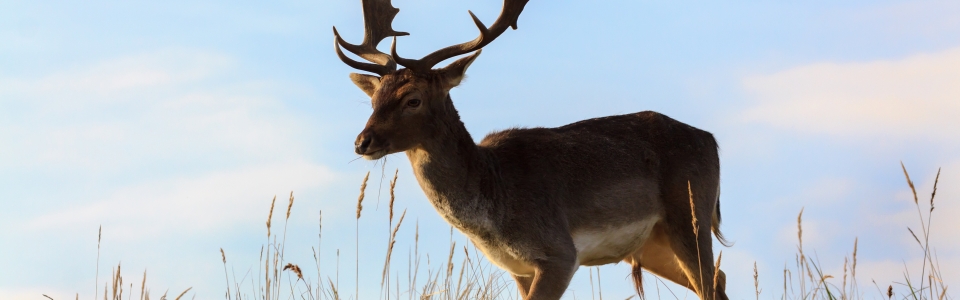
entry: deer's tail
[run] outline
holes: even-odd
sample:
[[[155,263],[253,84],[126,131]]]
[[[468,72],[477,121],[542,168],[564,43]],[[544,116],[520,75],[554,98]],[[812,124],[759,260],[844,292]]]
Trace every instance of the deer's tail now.
[[[724,236],[720,230],[721,219],[720,202],[720,189],[718,185],[717,196],[714,213],[711,224],[711,229],[714,235],[719,242],[721,244],[727,247],[731,247],[732,245]]]

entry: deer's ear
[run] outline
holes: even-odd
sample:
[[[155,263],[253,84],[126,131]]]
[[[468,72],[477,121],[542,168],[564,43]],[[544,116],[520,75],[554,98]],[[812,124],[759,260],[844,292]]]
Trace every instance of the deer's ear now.
[[[460,59],[439,70],[445,80],[445,88],[449,90],[459,85],[463,79],[468,68],[480,54],[482,50],[477,50],[475,53]]]
[[[372,97],[374,93],[380,85],[380,77],[375,76],[356,73],[350,73],[350,77],[354,84],[358,86],[361,90],[369,96]]]

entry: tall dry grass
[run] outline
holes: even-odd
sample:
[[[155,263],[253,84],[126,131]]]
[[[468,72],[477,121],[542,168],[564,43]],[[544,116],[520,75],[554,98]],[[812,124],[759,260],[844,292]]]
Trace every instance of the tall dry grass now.
[[[918,213],[918,227],[907,227],[923,256],[922,265],[918,273],[903,267],[903,281],[882,286],[871,279],[876,291],[862,290],[857,279],[858,238],[854,238],[851,254],[844,257],[841,276],[825,275],[823,266],[815,255],[811,258],[803,244],[803,209],[797,215],[797,248],[793,266],[785,264],[782,275],[783,289],[779,296],[771,295],[769,299],[822,299],[835,300],[884,298],[889,299],[937,300],[952,299],[948,292],[948,286],[943,280],[940,265],[930,239],[932,219],[939,176],[939,169],[928,201],[921,202],[906,167],[902,166],[906,181],[911,190]],[[511,278],[485,260],[476,248],[464,246],[458,248],[451,235],[449,248],[445,249],[446,259],[440,264],[433,264],[430,255],[419,250],[419,224],[414,227],[413,251],[407,255],[406,278],[401,277],[399,271],[391,273],[394,265],[394,249],[398,232],[404,228],[405,209],[394,226],[394,208],[397,177],[396,171],[390,186],[388,239],[385,244],[379,299],[435,299],[439,300],[480,299],[517,299],[516,288]],[[240,281],[228,274],[228,250],[220,249],[227,284],[224,299],[252,299],[256,300],[287,299],[317,300],[322,299],[357,299],[359,292],[359,259],[355,263],[357,285],[353,294],[344,294],[339,286],[339,248],[336,253],[336,267],[332,270],[323,270],[320,263],[323,234],[323,213],[319,212],[317,244],[313,250],[315,273],[306,273],[302,266],[285,259],[286,230],[295,199],[291,191],[284,221],[284,230],[279,236],[272,231],[276,196],[272,199],[266,223],[267,241],[261,248],[257,276],[244,276]],[[134,282],[125,286],[119,263],[115,268],[111,268],[111,277],[103,284],[103,300],[136,299]],[[359,255],[360,220],[368,173],[362,183],[356,211],[356,250]],[[599,298],[603,300],[600,273],[597,269],[595,282],[593,268],[588,268],[591,288],[591,298],[597,290]],[[759,300],[764,292],[758,284],[765,274],[759,274],[755,262],[753,267],[754,297]],[[150,290],[147,286],[147,273],[145,269],[139,287],[141,300],[150,300]],[[98,251],[95,278],[98,282],[94,299],[99,299],[99,256],[102,231],[98,230]],[[192,288],[187,288],[172,298],[178,300],[187,296]],[[660,287],[663,281],[658,278],[654,283],[657,290],[657,298],[661,298]],[[458,249],[462,249],[462,258],[459,263],[454,261]],[[715,270],[719,270],[723,251],[718,254]],[[693,215],[692,225],[697,235],[698,220]],[[158,299],[166,300],[170,290],[166,290]],[[426,278],[420,278],[421,268],[425,268]],[[718,283],[716,275],[712,280],[715,287]],[[680,299],[671,290],[671,298]],[[691,210],[695,209],[691,194]],[[284,272],[289,272],[285,282]],[[732,299],[741,298],[731,294]]]
[[[133,294],[135,290],[134,282],[130,282],[125,289],[124,282],[124,277],[121,272],[122,268],[122,264],[118,263],[115,269],[111,267],[111,277],[104,283],[103,294],[103,300],[116,300],[131,299],[150,300],[150,290],[147,286],[147,269],[144,270],[140,282],[140,288],[139,299]],[[102,238],[102,225],[98,229],[96,268],[95,269],[95,293],[93,299],[100,299],[99,280],[100,251]],[[193,288],[189,287],[175,297],[174,300],[186,299],[185,297]],[[159,300],[167,300],[169,289],[160,296]],[[48,299],[54,300],[55,298],[42,293],[42,296]],[[80,300],[80,293],[75,293],[75,299]],[[223,258],[225,264],[226,258],[224,253]]]
[[[464,246],[459,248],[453,240],[452,227],[450,233],[450,243],[444,264],[434,265],[430,255],[419,251],[419,226],[414,227],[413,253],[408,256],[405,283],[399,271],[394,272],[394,253],[398,232],[403,229],[406,211],[402,210],[394,225],[395,209],[395,189],[398,175],[396,171],[390,186],[390,197],[388,217],[388,239],[385,244],[381,275],[379,297],[385,299],[434,299],[441,300],[464,299],[514,299],[516,291],[511,279],[483,259],[477,249]],[[262,246],[260,261],[263,276],[238,281],[227,276],[227,292],[224,299],[254,299],[258,300],[287,299],[317,300],[322,299],[356,299],[361,294],[359,258],[355,261],[356,285],[352,294],[345,294],[339,286],[339,248],[337,252],[337,264],[334,270],[321,270],[320,265],[321,254],[319,250],[323,240],[322,210],[319,214],[318,223],[317,247],[313,248],[314,270],[306,272],[303,265],[284,259],[286,239],[285,234],[278,236],[271,231],[275,198],[273,199],[266,224],[268,236],[267,243]],[[369,171],[362,181],[357,202],[355,230],[355,253],[359,256],[359,240],[362,233],[359,224],[362,220],[366,188],[369,177]],[[295,196],[291,194],[284,225],[286,229]],[[463,249],[460,263],[454,261],[458,249]],[[225,271],[227,268],[226,252],[221,252]],[[427,279],[417,278],[424,267]],[[292,274],[283,282],[283,272]],[[363,291],[366,296],[369,291]]]
[[[150,300],[150,290],[147,286],[147,270],[145,269],[141,278],[139,288],[139,299],[134,294],[135,290],[135,286],[133,282],[126,286],[124,284],[124,277],[122,274],[122,266],[119,262],[115,268],[111,268],[111,276],[103,285],[103,300],[109,300],[137,299],[144,300]],[[96,283],[94,299],[99,299],[99,258],[100,241],[102,236],[102,228],[98,232],[98,249],[97,266],[95,275]],[[171,299],[177,300],[184,299],[192,289],[192,287],[188,287]],[[165,290],[158,300],[169,300],[168,296],[169,290]],[[43,294],[45,298],[53,300],[53,297]],[[77,292],[74,299],[80,299],[80,295]],[[225,264],[226,259],[224,254],[223,259]],[[195,293],[191,298],[196,297]]]
[[[930,242],[931,222],[939,170],[927,208],[922,205],[904,166],[903,171],[913,194],[919,217],[919,231],[908,228],[924,255],[923,266],[918,274],[903,270],[904,282],[889,284],[885,290],[874,282],[878,293],[873,294],[861,289],[857,277],[858,238],[854,238],[851,254],[845,257],[841,276],[824,274],[824,267],[816,256],[811,257],[803,244],[803,209],[797,215],[797,249],[793,266],[784,265],[783,274],[783,290],[781,295],[768,298],[793,299],[822,299],[835,300],[884,298],[944,300],[949,298],[948,287],[942,280],[940,268]],[[389,225],[382,270],[379,299],[517,299],[516,288],[512,280],[497,268],[487,263],[475,248],[461,247],[464,256],[458,265],[454,260],[457,246],[451,235],[446,261],[437,266],[432,265],[430,255],[419,252],[419,225],[415,229],[413,253],[408,256],[406,282],[402,283],[398,272],[391,274],[397,233],[401,229],[406,213],[405,209],[394,227],[393,223],[395,194],[397,172],[390,183]],[[356,299],[360,286],[356,287],[353,295],[344,295],[330,275],[319,270],[319,253],[314,249],[314,265],[316,269],[316,280],[306,278],[296,264],[290,263],[283,269],[296,273],[294,282],[288,282],[285,292],[288,299]],[[232,282],[234,293],[227,295],[226,299],[280,299],[281,284],[268,278],[258,283],[261,291],[271,291],[271,293],[240,293],[240,283]],[[362,184],[357,209],[357,241],[360,235],[359,224],[368,173]],[[753,277],[755,299],[760,299],[763,293],[759,283],[764,276],[758,273],[755,262]],[[281,252],[278,259],[264,261],[264,266],[276,274],[278,267],[284,263]],[[595,287],[599,294],[599,299],[603,299],[598,269],[597,282],[593,281],[594,273],[590,267],[591,296]],[[267,248],[283,250],[284,238],[278,241],[275,236]],[[417,281],[424,258],[426,259],[427,277],[423,282]],[[719,272],[715,272],[714,278],[701,278],[702,283],[717,285]],[[723,253],[719,251],[714,270],[720,270]],[[699,220],[693,215],[691,225],[698,235]],[[322,240],[322,217],[319,225],[318,246]],[[327,272],[339,275],[339,257],[336,269]],[[670,297],[679,299],[671,290]],[[691,194],[691,210],[695,209]],[[660,299],[659,282],[656,286]]]
[[[840,277],[824,273],[825,269],[816,256],[810,257],[807,250],[803,245],[803,209],[797,216],[797,251],[793,267],[783,266],[783,290],[780,299],[825,299],[834,300],[886,298],[890,299],[935,300],[952,299],[948,293],[948,286],[943,280],[941,270],[930,240],[931,222],[940,170],[938,170],[928,204],[925,208],[921,203],[915,187],[905,167],[901,162],[902,170],[912,194],[918,213],[918,227],[908,227],[907,231],[914,239],[923,255],[922,265],[919,274],[911,272],[905,265],[902,271],[903,281],[891,283],[884,287],[870,279],[877,292],[861,290],[857,277],[858,238],[854,238],[852,249],[849,256],[845,256]],[[761,291],[757,282],[758,276],[755,268],[755,289],[758,300]],[[914,228],[919,228],[921,235],[916,235]]]

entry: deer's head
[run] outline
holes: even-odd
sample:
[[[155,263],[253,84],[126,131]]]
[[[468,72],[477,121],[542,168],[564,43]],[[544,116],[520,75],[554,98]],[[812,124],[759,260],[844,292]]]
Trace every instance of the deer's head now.
[[[420,59],[404,59],[396,53],[396,37],[409,34],[392,30],[391,22],[400,9],[392,7],[389,0],[362,0],[365,29],[363,41],[359,46],[345,42],[334,27],[336,53],[342,61],[351,67],[376,74],[372,75],[353,73],[349,74],[352,81],[371,98],[373,112],[363,130],[358,136],[355,143],[355,152],[367,159],[378,159],[386,155],[411,149],[427,141],[443,135],[445,123],[456,117],[456,112],[449,97],[449,90],[461,83],[468,67],[480,54],[480,49],[492,41],[510,27],[516,28],[517,18],[528,0],[505,0],[501,15],[489,28],[483,25],[475,15],[469,12],[481,33],[474,40],[440,49]],[[375,48],[384,38],[394,36],[390,54],[383,53]],[[474,52],[440,69],[432,68],[443,60]],[[342,52],[341,47],[370,62],[366,63],[350,59]],[[398,64],[406,68],[397,70]]]

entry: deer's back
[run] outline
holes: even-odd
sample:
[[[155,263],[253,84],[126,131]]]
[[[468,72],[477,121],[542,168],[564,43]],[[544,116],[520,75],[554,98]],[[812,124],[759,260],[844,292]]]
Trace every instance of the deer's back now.
[[[509,210],[538,211],[549,214],[565,215],[571,230],[584,226],[589,227],[598,215],[614,223],[632,222],[640,215],[662,211],[662,204],[658,202],[660,191],[665,188],[664,178],[682,176],[719,176],[719,161],[716,142],[711,134],[655,112],[647,111],[637,113],[589,119],[555,128],[517,128],[491,133],[478,145],[496,159],[506,196],[519,201],[508,201],[505,208]],[[621,201],[630,197],[638,198],[638,201]]]

